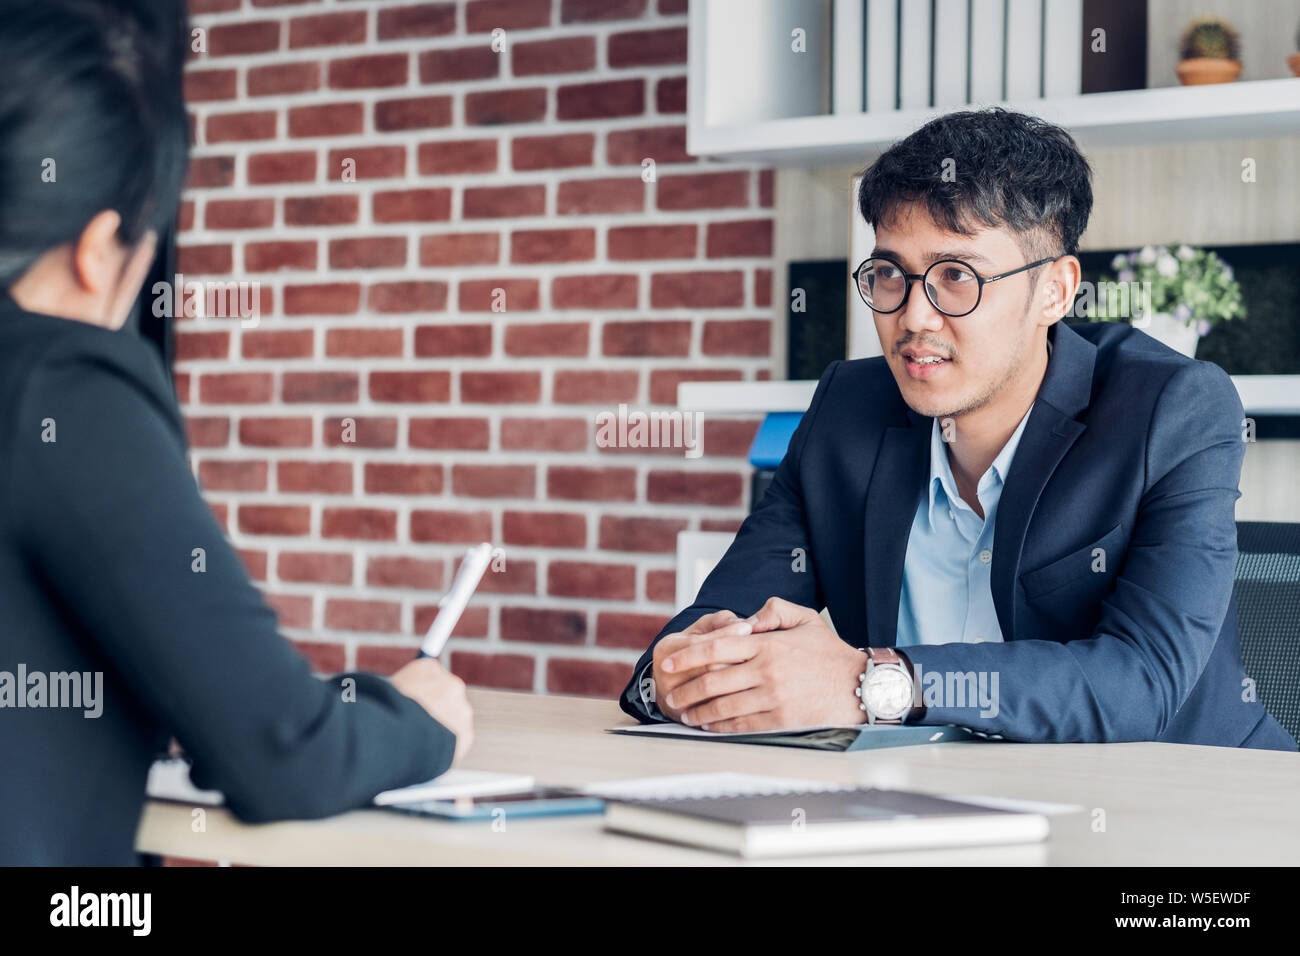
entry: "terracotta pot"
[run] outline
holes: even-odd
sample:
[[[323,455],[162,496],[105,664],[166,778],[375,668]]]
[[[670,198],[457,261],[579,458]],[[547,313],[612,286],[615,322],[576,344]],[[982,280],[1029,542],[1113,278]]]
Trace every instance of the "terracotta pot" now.
[[[1288,64],[1294,76],[1300,77],[1300,52],[1290,54],[1287,59]]]
[[[1180,61],[1176,66],[1177,76],[1183,85],[1201,85],[1236,81],[1242,71],[1242,64],[1238,61],[1215,58],[1197,57]]]

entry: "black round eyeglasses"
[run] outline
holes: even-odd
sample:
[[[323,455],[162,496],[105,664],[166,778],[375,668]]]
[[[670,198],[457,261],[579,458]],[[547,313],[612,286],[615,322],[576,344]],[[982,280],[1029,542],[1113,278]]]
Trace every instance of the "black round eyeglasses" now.
[[[961,317],[974,311],[979,305],[984,285],[1053,261],[1058,257],[1048,257],[997,275],[984,277],[962,260],[947,259],[934,262],[922,274],[908,274],[899,263],[887,257],[875,256],[864,260],[852,274],[861,297],[868,307],[881,314],[895,313],[906,304],[913,280],[921,279],[928,299],[935,309],[948,317]]]

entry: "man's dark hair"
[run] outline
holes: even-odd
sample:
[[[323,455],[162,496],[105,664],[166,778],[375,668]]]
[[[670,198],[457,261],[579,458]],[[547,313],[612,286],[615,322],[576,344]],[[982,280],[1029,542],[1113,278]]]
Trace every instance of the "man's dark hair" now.
[[[95,215],[108,208],[120,213],[119,241],[133,247],[150,227],[162,233],[176,215],[188,163],[189,132],[181,86],[188,18],[183,0],[4,0],[4,23],[0,33],[0,281],[0,286],[10,286],[43,252],[76,238]]]
[[[863,174],[857,198],[860,213],[870,226],[891,222],[901,202],[921,202],[935,223],[946,231],[969,236],[978,226],[1010,228],[1030,262],[1049,256],[1077,254],[1079,238],[1086,227],[1092,206],[1091,169],[1069,132],[1039,118],[997,107],[955,112],[934,119],[886,151]]]

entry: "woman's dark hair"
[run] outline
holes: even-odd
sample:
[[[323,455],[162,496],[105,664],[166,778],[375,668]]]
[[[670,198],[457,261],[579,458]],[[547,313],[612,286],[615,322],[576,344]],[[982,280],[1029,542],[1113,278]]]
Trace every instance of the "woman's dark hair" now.
[[[188,163],[189,134],[181,83],[189,24],[183,0],[4,0],[3,23],[0,27],[0,259],[0,286],[9,287],[43,252],[76,238],[95,215],[109,208],[121,214],[120,241],[133,247],[150,228],[162,233],[174,221]]]
[[[1079,238],[1086,227],[1092,206],[1091,169],[1069,132],[1040,118],[1000,108],[954,112],[934,119],[886,151],[863,174],[857,198],[860,213],[871,227],[892,220],[900,202],[922,202],[933,221],[947,232],[970,236],[976,223],[1010,229],[1030,261],[1048,256],[1077,254]]]

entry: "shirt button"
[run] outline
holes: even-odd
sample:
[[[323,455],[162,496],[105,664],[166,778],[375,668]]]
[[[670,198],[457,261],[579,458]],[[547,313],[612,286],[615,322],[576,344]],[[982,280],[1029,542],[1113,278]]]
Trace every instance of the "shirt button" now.
[[[992,557],[991,551],[987,549],[982,549],[979,554],[979,559],[982,564],[990,564]]]

